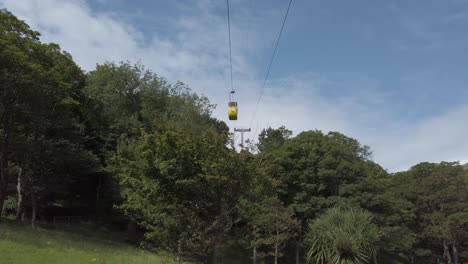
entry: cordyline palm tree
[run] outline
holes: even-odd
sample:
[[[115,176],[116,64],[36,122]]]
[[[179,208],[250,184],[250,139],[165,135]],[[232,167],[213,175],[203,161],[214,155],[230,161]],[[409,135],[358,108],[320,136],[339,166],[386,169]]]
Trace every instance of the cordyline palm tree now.
[[[377,226],[373,224],[371,214],[362,210],[352,209],[331,208],[325,212],[322,216],[311,223],[307,234],[306,241],[308,247],[307,254],[307,262],[317,264],[361,264],[368,263],[371,258],[376,255],[377,244],[381,235]]]

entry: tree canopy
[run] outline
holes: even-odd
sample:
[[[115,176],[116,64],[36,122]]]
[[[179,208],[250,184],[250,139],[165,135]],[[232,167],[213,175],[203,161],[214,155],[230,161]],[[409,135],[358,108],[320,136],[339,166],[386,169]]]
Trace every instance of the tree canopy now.
[[[152,248],[163,248],[174,254],[178,263],[185,260],[219,264],[228,251],[236,251],[240,257],[239,263],[304,263],[309,260],[318,263],[442,263],[459,264],[468,262],[468,167],[453,162],[421,163],[404,172],[389,173],[373,161],[370,148],[357,140],[335,131],[309,130],[295,135],[284,126],[264,128],[248,150],[236,151],[227,124],[211,115],[215,106],[206,97],[198,95],[182,82],[171,83],[139,63],[123,62],[110,62],[99,64],[90,72],[85,72],[56,44],[40,42],[40,34],[6,10],[0,10],[0,213],[13,215],[20,221],[30,220],[31,224],[52,222],[56,216],[79,216],[108,227],[131,230],[133,242]]]

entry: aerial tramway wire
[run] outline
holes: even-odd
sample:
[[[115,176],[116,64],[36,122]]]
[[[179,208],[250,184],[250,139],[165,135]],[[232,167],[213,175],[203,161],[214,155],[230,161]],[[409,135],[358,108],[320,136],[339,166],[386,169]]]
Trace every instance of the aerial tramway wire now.
[[[278,48],[281,38],[288,16],[293,0],[290,0],[284,17],[280,31],[278,35],[278,36],[275,47],[268,66],[266,75],[260,90],[259,96],[250,122],[249,127],[253,124],[252,123],[256,116],[260,102],[262,98],[264,91],[265,86],[270,74],[271,68]],[[253,139],[257,136],[257,128],[254,134]],[[258,129],[258,125],[257,123],[257,127]]]
[[[230,71],[230,75],[231,89],[231,93],[235,91],[234,89],[233,80],[233,71],[232,60],[232,56],[231,37],[231,32],[230,19],[230,15],[229,0],[226,0],[227,5],[227,9],[228,27],[229,45],[229,53]]]

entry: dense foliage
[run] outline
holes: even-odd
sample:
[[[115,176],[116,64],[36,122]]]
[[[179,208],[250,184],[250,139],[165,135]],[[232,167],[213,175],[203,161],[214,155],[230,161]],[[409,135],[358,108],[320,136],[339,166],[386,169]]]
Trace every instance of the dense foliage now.
[[[377,226],[373,223],[371,213],[353,209],[344,210],[339,208],[332,208],[327,210],[324,214],[310,223],[309,230],[306,239],[308,246],[307,255],[307,259],[309,263],[332,264],[340,264],[353,263],[357,264],[368,263],[373,256],[375,258],[377,243],[379,241],[380,233]]]
[[[311,263],[461,263],[468,262],[468,169],[456,163],[421,163],[404,172],[390,174],[372,161],[370,148],[338,132],[305,131],[295,136],[285,127],[265,129],[260,133],[257,144],[250,146],[249,151],[236,152],[227,124],[211,116],[213,107],[207,98],[196,95],[184,83],[171,84],[139,64],[105,62],[86,74],[77,66],[71,57],[56,44],[44,44],[39,39],[40,35],[6,10],[0,10],[0,213],[14,215],[20,220],[51,222],[59,216],[77,216],[115,228],[129,228],[133,241],[152,248],[163,248],[175,254],[177,261],[190,260],[219,263],[226,251],[235,250],[245,257],[238,262]]]

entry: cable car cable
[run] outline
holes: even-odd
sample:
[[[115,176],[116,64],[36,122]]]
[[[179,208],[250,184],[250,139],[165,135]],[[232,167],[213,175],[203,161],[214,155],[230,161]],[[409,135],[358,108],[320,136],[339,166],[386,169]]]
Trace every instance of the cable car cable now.
[[[288,7],[286,11],[280,31],[278,37],[273,54],[272,55],[269,66],[267,70],[267,73],[260,91],[259,97],[251,120],[250,122],[250,126],[251,126],[254,119],[255,119],[259,104],[263,95],[264,87],[265,89],[267,79],[268,79],[274,58],[278,47],[287,18],[289,13],[292,2],[292,0],[290,0]],[[257,127],[254,134],[253,135],[252,140],[254,140],[258,135],[257,130],[258,132],[258,124],[257,122]]]
[[[252,123],[256,115],[258,108],[260,102],[263,95],[263,92],[267,81],[270,74],[270,72],[275,56],[282,34],[290,9],[293,0],[290,0],[287,10],[285,14],[281,28],[278,36],[274,50],[269,64],[265,78],[262,87],[261,87],[259,96],[249,127]]]
[[[230,70],[230,74],[231,88],[231,92],[234,92],[233,79],[233,75],[232,56],[231,39],[230,20],[230,15],[229,0],[226,0],[227,6],[227,10],[228,26],[229,44],[229,52]]]
[[[228,111],[228,116],[229,120],[237,120],[237,113],[238,109],[237,107],[237,103],[234,99],[235,90],[234,89],[233,80],[233,76],[232,55],[231,35],[230,24],[230,17],[229,0],[226,0],[227,8],[228,27],[229,45],[229,54],[230,70],[231,90],[229,94]]]

